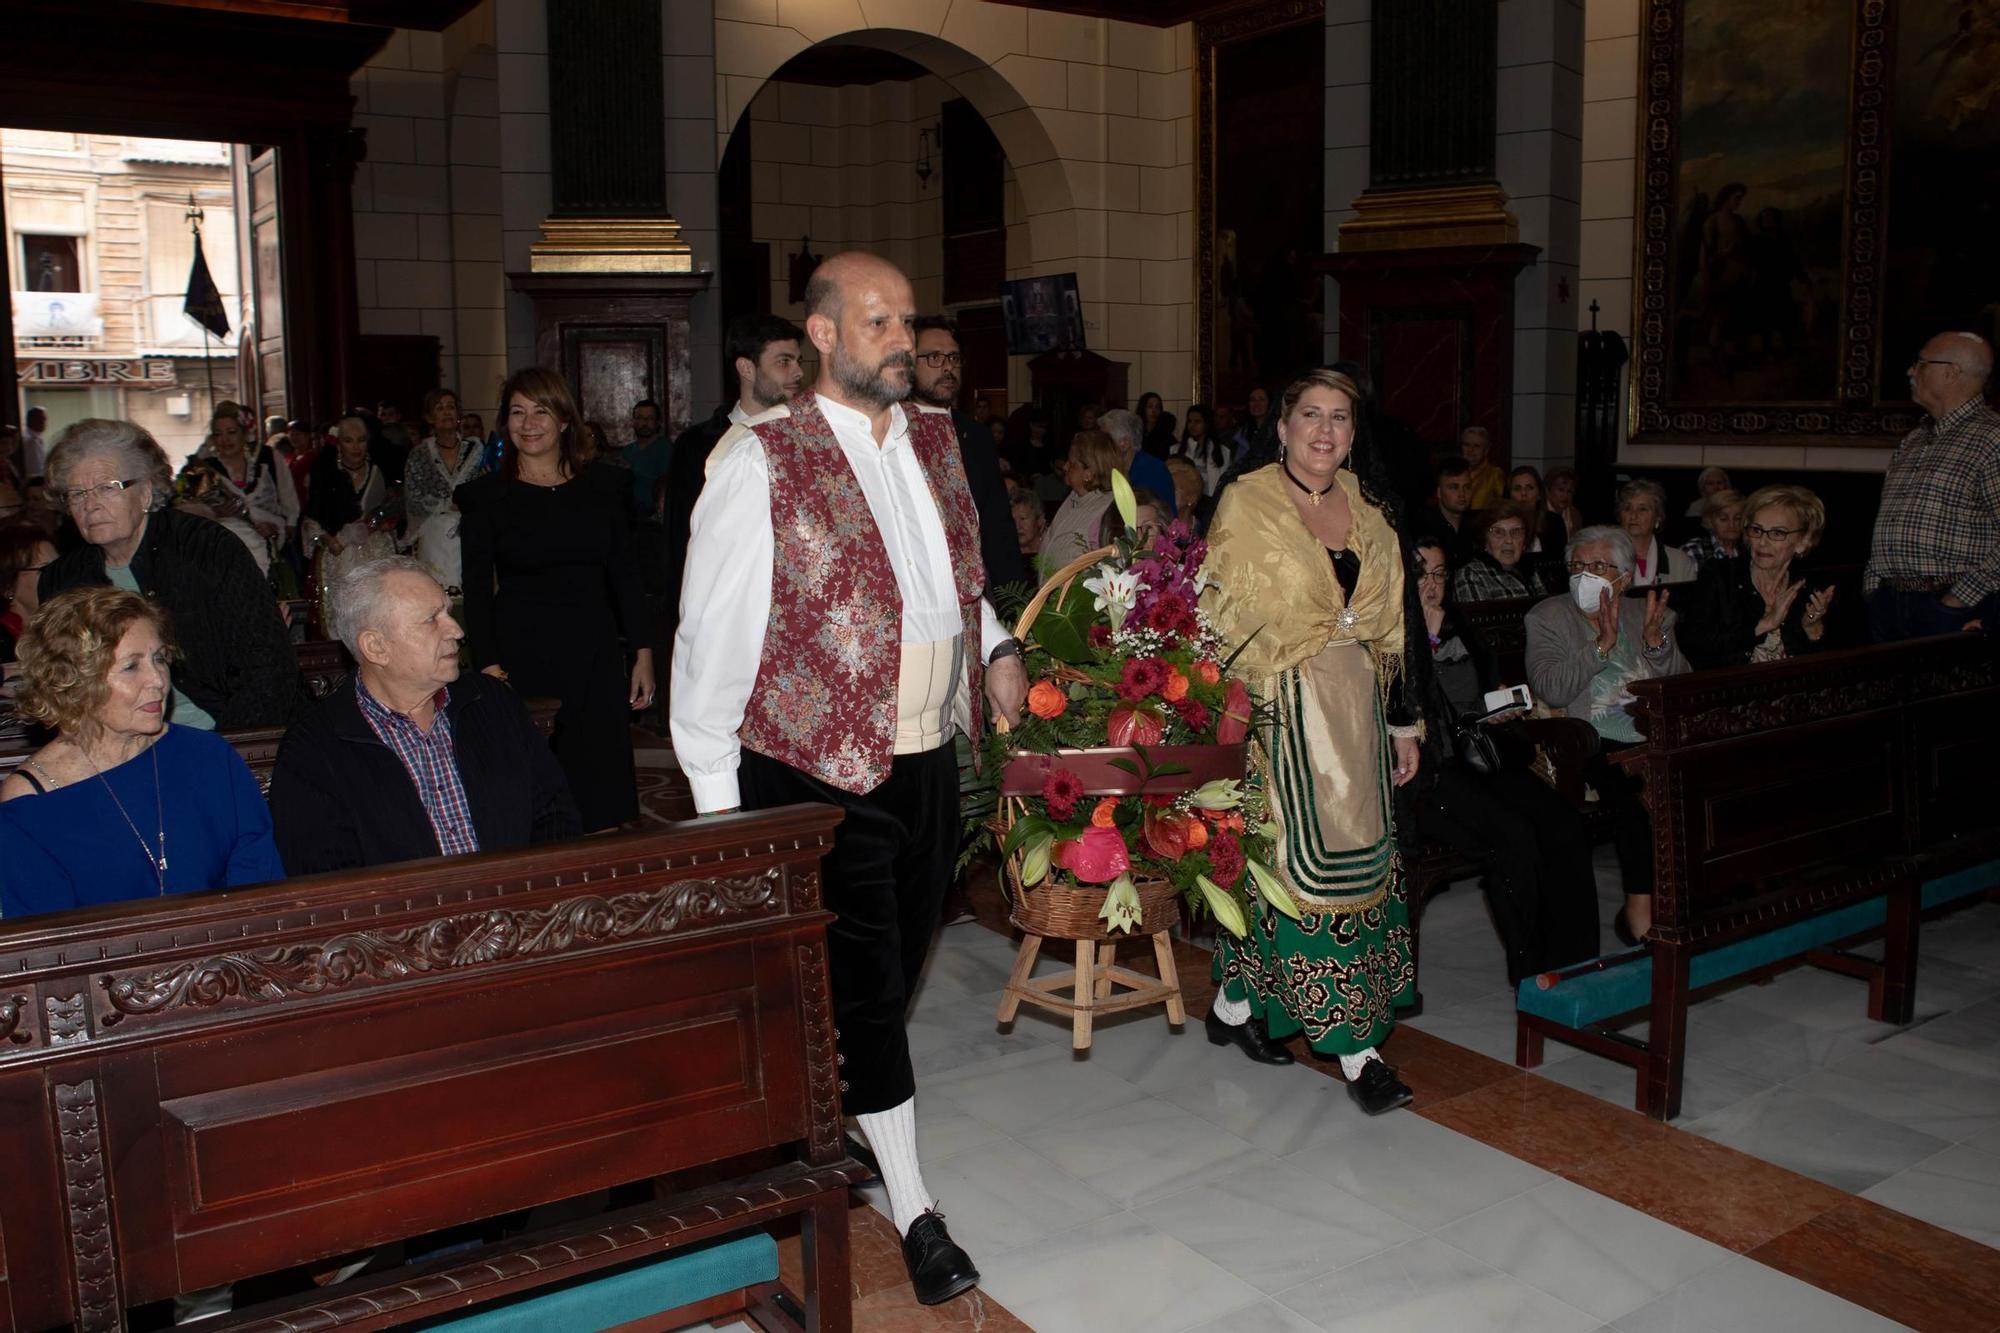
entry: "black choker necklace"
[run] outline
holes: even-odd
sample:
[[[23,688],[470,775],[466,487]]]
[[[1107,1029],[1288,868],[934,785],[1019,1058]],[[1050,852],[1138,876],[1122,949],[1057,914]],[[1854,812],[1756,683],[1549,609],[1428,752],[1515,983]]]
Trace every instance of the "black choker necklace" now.
[[[1323,497],[1331,491],[1338,483],[1338,476],[1324,488],[1316,491],[1302,482],[1291,472],[1288,462],[1281,458],[1280,463],[1286,477],[1306,495],[1310,504],[1314,507],[1318,507]]]

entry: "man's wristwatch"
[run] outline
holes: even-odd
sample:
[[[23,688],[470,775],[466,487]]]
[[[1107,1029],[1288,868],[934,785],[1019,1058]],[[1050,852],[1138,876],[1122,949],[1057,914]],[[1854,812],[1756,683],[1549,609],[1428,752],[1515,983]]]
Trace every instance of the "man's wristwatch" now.
[[[1000,660],[1011,657],[1020,657],[1021,649],[1018,640],[1010,637],[997,644],[989,655],[987,661],[989,667]]]

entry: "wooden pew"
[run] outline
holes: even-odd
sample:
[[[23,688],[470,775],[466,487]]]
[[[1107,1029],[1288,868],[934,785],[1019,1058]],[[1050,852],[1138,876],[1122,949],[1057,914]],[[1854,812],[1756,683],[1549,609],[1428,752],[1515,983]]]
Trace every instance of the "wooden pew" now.
[[[1776,663],[1635,682],[1646,746],[1633,754],[1652,811],[1656,872],[1653,930],[1642,949],[1520,984],[1516,1063],[1534,1068],[1549,1036],[1636,1067],[1638,1108],[1666,1120],[1679,1111],[1689,1002],[1706,994],[1808,962],[1869,980],[1871,1018],[1907,1023],[1913,1002],[1919,916],[1990,893],[1994,877],[1979,872],[2000,858],[2000,825],[1991,803],[1991,758],[2000,744],[2000,640],[1977,633],[1837,652]],[[1882,962],[1852,953],[1853,945],[1878,936],[1886,942]],[[1616,1031],[1643,1017],[1650,1023],[1643,1042]]]
[[[0,1333],[70,1325],[84,1333],[122,1329],[127,1308],[384,1245],[401,1238],[752,1155],[757,1166],[606,1216],[204,1323],[211,1329],[375,1329],[428,1319],[802,1214],[806,1244],[805,1324],[848,1329],[847,1188],[866,1173],[844,1153],[818,869],[840,815],[830,807],[800,806],[650,832],[0,923],[0,1140],[8,1148],[0,1208]]]

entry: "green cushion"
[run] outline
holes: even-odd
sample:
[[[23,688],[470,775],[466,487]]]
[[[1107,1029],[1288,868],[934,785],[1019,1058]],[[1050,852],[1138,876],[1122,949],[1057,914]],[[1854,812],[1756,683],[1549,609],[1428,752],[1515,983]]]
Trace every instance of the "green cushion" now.
[[[1694,955],[1690,965],[1690,986],[1699,988],[1805,952],[1816,947],[1881,926],[1886,919],[1886,898],[1878,897],[1786,925]],[[1548,990],[1540,989],[1534,977],[1524,978],[1517,989],[1517,1009],[1572,1028],[1582,1028],[1612,1016],[1643,1008],[1651,1001],[1651,955],[1642,949],[1621,955],[1602,969],[1564,978]],[[1920,900],[1925,910],[1982,892],[2000,882],[2000,860],[1924,883]]]
[[[780,1272],[776,1242],[766,1233],[756,1232],[690,1249],[673,1251],[657,1259],[503,1302],[432,1327],[467,1333],[593,1333],[713,1297],[722,1293],[775,1280]]]

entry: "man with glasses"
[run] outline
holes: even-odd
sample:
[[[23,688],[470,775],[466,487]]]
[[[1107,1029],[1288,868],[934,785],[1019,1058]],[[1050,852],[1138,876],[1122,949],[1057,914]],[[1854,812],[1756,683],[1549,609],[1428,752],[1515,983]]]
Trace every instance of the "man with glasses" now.
[[[945,316],[920,316],[916,324],[915,374],[910,397],[919,407],[948,412],[954,421],[969,484],[979,516],[981,553],[987,570],[987,588],[1028,581],[1027,569],[1016,539],[1009,498],[990,431],[974,423],[959,407],[963,361],[955,323]]]
[[[1902,440],[1888,468],[1864,581],[1871,635],[1878,643],[1952,632],[1988,622],[2000,607],[2000,417],[1983,401],[1993,353],[1986,340],[1972,333],[1947,332],[1930,339],[1907,371],[1913,398],[1928,418]]]

